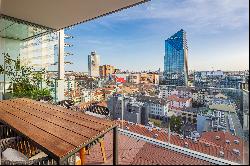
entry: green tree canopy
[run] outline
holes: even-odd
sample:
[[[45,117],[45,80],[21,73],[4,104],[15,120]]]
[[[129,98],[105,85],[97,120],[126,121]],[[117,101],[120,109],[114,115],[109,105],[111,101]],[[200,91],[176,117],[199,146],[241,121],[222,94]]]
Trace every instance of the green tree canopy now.
[[[181,134],[182,124],[182,119],[179,115],[177,118],[174,114],[170,119],[170,127],[171,131]]]

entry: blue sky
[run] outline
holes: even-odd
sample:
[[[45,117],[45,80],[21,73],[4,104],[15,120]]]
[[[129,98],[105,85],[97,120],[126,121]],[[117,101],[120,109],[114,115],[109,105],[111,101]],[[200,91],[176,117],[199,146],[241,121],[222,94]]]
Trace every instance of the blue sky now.
[[[101,56],[101,64],[110,64],[123,70],[138,71],[163,69],[164,49],[164,41],[180,29],[184,29],[187,33],[188,45],[189,49],[188,56],[189,69],[194,70],[210,70],[214,69],[229,70],[244,70],[249,68],[249,6],[249,0],[151,0],[150,2],[104,17],[82,24],[76,26],[71,30],[65,32],[74,36],[74,39],[69,39],[67,42],[71,43],[75,46],[67,49],[72,52],[74,56],[66,58],[75,64],[66,67],[66,70],[83,71],[87,71],[87,57],[90,52],[94,50]]]

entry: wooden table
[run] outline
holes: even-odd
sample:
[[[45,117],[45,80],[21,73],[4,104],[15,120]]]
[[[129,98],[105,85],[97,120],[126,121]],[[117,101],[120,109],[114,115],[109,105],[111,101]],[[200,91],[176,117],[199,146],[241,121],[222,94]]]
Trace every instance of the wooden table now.
[[[16,131],[18,133],[30,139],[37,146],[51,157],[56,160],[58,164],[62,164],[64,161],[77,152],[78,152],[89,144],[105,134],[111,130],[113,130],[113,164],[116,165],[118,164],[117,158],[118,150],[117,133],[118,131],[116,123],[112,121],[98,118],[78,112],[73,111],[60,107],[49,104],[43,103],[36,101],[22,98],[22,99],[5,100],[0,102],[0,121]]]

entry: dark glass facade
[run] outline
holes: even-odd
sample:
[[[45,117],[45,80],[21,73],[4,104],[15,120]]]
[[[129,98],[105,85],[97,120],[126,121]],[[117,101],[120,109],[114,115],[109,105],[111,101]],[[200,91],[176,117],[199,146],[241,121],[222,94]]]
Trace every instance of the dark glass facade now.
[[[182,29],[176,33],[165,41],[165,46],[164,67],[164,75],[165,81],[167,85],[186,86],[188,85],[188,68],[187,59],[188,49],[187,45],[186,32]]]

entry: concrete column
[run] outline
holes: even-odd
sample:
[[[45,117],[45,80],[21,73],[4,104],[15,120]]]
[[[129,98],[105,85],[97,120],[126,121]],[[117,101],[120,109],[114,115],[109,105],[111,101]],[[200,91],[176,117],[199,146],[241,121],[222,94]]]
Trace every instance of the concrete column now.
[[[64,76],[65,72],[64,67],[64,36],[65,38],[64,30],[60,30],[59,33],[59,41],[58,45],[59,43],[58,52],[59,50],[58,55],[58,90],[57,88],[58,92],[58,97],[57,101],[65,100],[64,99]]]
[[[63,80],[64,78],[64,72],[65,74],[64,67],[64,36],[65,38],[64,30],[60,30],[59,33],[59,47],[58,62],[58,79]]]

